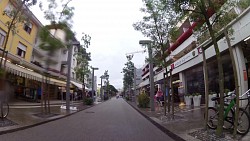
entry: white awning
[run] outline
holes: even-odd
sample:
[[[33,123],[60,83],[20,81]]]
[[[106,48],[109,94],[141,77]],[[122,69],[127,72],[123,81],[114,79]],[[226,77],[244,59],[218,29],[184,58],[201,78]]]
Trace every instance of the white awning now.
[[[13,74],[21,76],[27,78],[39,81],[42,81],[42,75],[29,69],[22,66],[13,64],[8,62],[6,62],[6,67],[7,71]]]
[[[71,82],[72,84],[76,86],[80,89],[82,89],[82,84],[72,81]],[[85,85],[85,90],[89,90],[88,89]]]

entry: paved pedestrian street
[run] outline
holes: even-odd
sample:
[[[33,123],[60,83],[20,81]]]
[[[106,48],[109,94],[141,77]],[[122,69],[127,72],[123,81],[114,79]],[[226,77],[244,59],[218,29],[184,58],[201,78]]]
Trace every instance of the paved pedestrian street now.
[[[87,109],[67,117],[51,122],[30,128],[23,130],[6,134],[0,136],[1,141],[169,141],[173,140],[145,118],[134,109],[127,103],[122,99],[116,99],[114,98],[110,100]]]

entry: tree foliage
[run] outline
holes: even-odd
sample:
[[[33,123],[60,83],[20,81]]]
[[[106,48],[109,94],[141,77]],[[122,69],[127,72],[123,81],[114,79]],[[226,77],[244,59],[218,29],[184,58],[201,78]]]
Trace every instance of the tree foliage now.
[[[124,91],[125,91],[133,86],[134,80],[133,82],[134,76],[134,63],[130,60],[132,60],[132,56],[130,55],[125,57],[127,57],[127,63],[126,61],[125,66],[122,71],[124,75],[123,78],[123,85]]]
[[[91,54],[87,52],[86,48],[87,49],[89,47],[91,38],[90,36],[84,33],[82,33],[82,39],[81,39],[83,43],[79,48],[78,52],[74,54],[76,56],[77,64],[78,64],[74,69],[76,74],[76,78],[80,81],[83,82],[85,77],[86,76],[90,73],[89,66],[89,61],[91,61]]]
[[[173,9],[173,5],[171,1],[163,0],[143,0],[144,6],[141,10],[145,15],[143,16],[142,21],[137,22],[133,24],[134,29],[141,32],[144,36],[149,37],[153,42],[152,46],[154,51],[155,56],[157,53],[157,57],[154,58],[154,63],[159,65],[162,66],[164,65],[163,60],[165,60],[161,58],[165,57],[164,58],[167,56],[163,53],[169,46],[169,34],[171,29],[175,28],[176,23],[179,18],[179,14],[178,16]]]

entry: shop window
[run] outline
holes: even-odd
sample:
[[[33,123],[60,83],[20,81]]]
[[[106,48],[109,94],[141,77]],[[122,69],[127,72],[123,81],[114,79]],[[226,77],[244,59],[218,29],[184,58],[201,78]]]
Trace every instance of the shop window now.
[[[229,54],[224,54],[226,55],[222,55],[222,63],[224,75],[224,88],[227,89],[231,90],[231,91],[235,89],[234,79],[233,72],[232,63]],[[209,91],[213,91],[214,92],[219,93],[219,82],[218,77],[219,79],[218,65],[216,59],[212,60],[208,63],[208,75],[209,87]]]
[[[203,70],[202,66],[198,66],[196,67],[195,67],[185,72],[187,84],[187,92],[188,94],[199,93],[204,94],[205,87],[204,86],[204,79]]]
[[[3,47],[4,42],[5,38],[5,35],[3,33],[2,34],[0,30],[0,47]]]
[[[19,43],[17,48],[17,52],[16,55],[21,56],[19,57],[25,58],[26,51],[27,47],[21,43]]]
[[[32,28],[32,24],[30,23],[25,23],[23,28],[29,35],[31,32]]]

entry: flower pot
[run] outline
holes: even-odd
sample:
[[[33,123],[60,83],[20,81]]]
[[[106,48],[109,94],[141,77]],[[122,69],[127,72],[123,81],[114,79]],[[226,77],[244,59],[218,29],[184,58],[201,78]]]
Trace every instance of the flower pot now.
[[[186,96],[184,97],[186,105],[186,106],[190,106],[191,105],[192,97],[193,96]]]
[[[211,94],[213,95],[209,95],[208,106],[209,107],[214,107],[215,105],[215,101],[210,100],[212,99],[212,98],[217,96],[217,94]]]
[[[195,106],[200,106],[201,99],[201,95],[197,95],[199,96],[193,96],[194,107]]]

